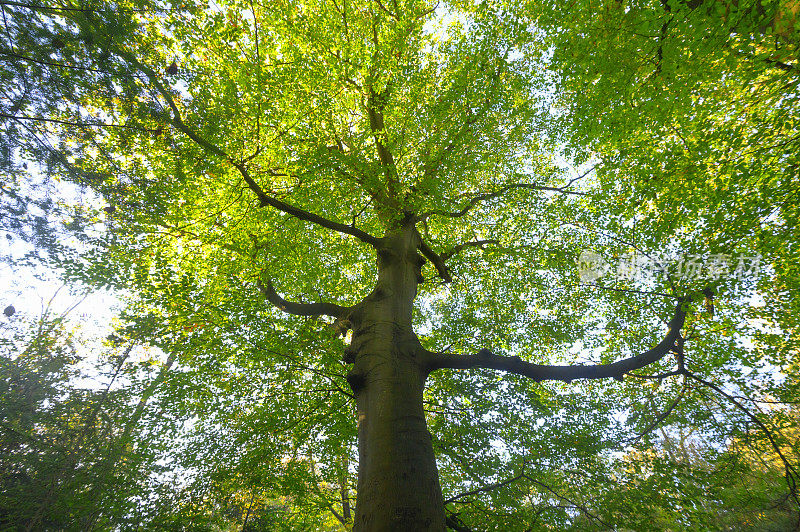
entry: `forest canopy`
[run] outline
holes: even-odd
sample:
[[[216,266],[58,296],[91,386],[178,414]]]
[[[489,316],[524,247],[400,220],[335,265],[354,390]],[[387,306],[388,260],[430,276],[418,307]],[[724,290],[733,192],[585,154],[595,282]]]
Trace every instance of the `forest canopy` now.
[[[48,271],[77,292],[110,291],[121,304],[110,330],[101,333],[48,306],[39,314],[6,287],[0,308],[0,527],[4,530],[623,530],[792,530],[800,528],[798,265],[800,25],[797,0],[703,0],[532,2],[432,2],[421,0],[0,2],[0,222],[3,275]]]

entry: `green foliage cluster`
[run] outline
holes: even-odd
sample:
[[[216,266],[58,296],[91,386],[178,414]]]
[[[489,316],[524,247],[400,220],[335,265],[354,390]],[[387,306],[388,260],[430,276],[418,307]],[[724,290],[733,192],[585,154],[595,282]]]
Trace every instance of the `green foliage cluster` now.
[[[4,530],[38,530],[106,528],[125,521],[135,509],[133,497],[141,492],[145,464],[152,463],[156,447],[146,445],[146,431],[136,425],[143,413],[131,405],[144,385],[135,365],[130,363],[132,345],[109,345],[103,356],[90,358],[82,343],[86,340],[63,319],[47,312],[35,321],[18,315],[2,324],[0,367],[0,421],[2,429],[0,527]]]
[[[424,266],[413,322],[424,348],[469,353],[488,347],[537,364],[606,363],[647,349],[660,340],[676,298],[706,291],[712,295],[688,300],[682,348],[621,381],[542,382],[484,370],[439,371],[428,379],[424,400],[450,525],[454,530],[789,530],[798,523],[798,387],[800,383],[798,209],[800,60],[796,1],[707,0],[532,2],[259,2],[128,1],[42,6],[0,1],[5,24],[0,38],[0,229],[37,244],[69,280],[128,290],[125,335],[164,353],[163,370],[143,373],[114,346],[109,364],[130,382],[99,391],[76,387],[76,352],[58,321],[41,320],[2,359],[2,525],[53,528],[195,530],[349,530],[355,494],[357,420],[335,323],[284,314],[264,300],[258,285],[269,279],[287,299],[355,304],[370,293],[376,274],[374,251],[352,233],[382,234],[413,213],[424,241],[446,259],[453,283],[441,283],[432,264]],[[575,260],[587,249],[614,263],[623,257],[761,256],[761,268],[744,277],[725,275],[691,278],[672,271],[651,277],[580,282]],[[85,197],[42,199],[35,179],[73,184]],[[349,233],[294,214],[286,205],[351,228]]]

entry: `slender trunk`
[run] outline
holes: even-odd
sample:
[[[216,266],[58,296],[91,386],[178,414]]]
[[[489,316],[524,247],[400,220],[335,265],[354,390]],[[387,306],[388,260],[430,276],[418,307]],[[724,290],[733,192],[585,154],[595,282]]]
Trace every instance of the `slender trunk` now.
[[[91,500],[101,500],[106,490],[108,481],[112,480],[116,467],[121,464],[121,459],[126,452],[127,447],[132,438],[133,432],[141,419],[148,401],[155,394],[159,387],[167,377],[177,357],[177,353],[171,352],[155,379],[144,389],[135,409],[132,415],[126,420],[124,428],[120,436],[116,438],[108,454],[103,460],[98,469],[99,473],[98,479],[86,496]],[[82,528],[87,531],[93,530],[100,513],[96,511],[90,517]]]
[[[348,475],[349,461],[348,454],[344,454],[342,460],[340,478],[339,480],[340,484],[340,493],[342,505],[342,516],[346,523],[352,522],[352,518],[350,504],[349,473]]]
[[[251,500],[247,508],[243,521],[241,530],[242,532],[246,529],[250,515],[251,515],[251,511],[255,502],[256,496],[256,492],[254,489],[251,496]]]
[[[427,429],[422,399],[425,378],[427,374],[425,353],[411,327],[413,303],[420,276],[421,259],[417,254],[418,236],[412,227],[402,231],[384,238],[387,247],[379,253],[379,281],[374,291],[363,303],[359,316],[355,317],[353,338],[349,351],[355,363],[348,377],[357,399],[359,451],[359,474],[354,526],[355,532],[412,531],[445,531],[444,507],[430,434]]]

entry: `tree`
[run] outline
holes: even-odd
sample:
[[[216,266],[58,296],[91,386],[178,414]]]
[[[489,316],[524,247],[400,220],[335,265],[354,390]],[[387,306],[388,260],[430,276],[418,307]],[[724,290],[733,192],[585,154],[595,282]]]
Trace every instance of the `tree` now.
[[[621,518],[553,488],[593,464],[598,474],[619,430],[610,414],[618,403],[636,411],[642,429],[657,425],[680,407],[688,385],[714,389],[709,372],[738,387],[759,346],[778,345],[761,331],[756,349],[736,343],[732,331],[745,335],[752,292],[784,293],[793,271],[792,186],[772,173],[751,173],[763,161],[754,155],[745,175],[706,167],[730,146],[709,124],[732,125],[724,107],[740,98],[755,115],[731,142],[746,152],[770,125],[782,124],[770,151],[787,167],[794,165],[796,123],[768,107],[776,100],[791,110],[792,92],[781,87],[762,99],[742,91],[750,80],[774,89],[770,69],[797,76],[785,57],[752,44],[754,57],[738,57],[760,34],[753,25],[726,27],[733,3],[723,15],[688,3],[608,4],[600,17],[592,4],[569,6],[437,5],[427,2],[300,2],[263,4],[232,1],[209,6],[191,2],[33,5],[2,2],[6,20],[4,127],[21,155],[99,195],[105,203],[75,213],[76,220],[105,220],[107,233],[76,250],[54,247],[71,278],[135,289],[131,319],[163,332],[154,342],[182,365],[166,385],[182,403],[162,405],[178,418],[196,414],[220,442],[252,446],[238,474],[224,480],[245,490],[263,484],[263,470],[283,463],[271,489],[317,485],[313,463],[324,458],[326,474],[346,492],[351,438],[359,440],[354,530],[440,530],[467,526],[453,506],[511,486],[530,501],[519,512],[494,518],[509,529],[556,508],[551,520],[575,524],[575,512],[601,527]],[[756,249],[768,254],[774,269],[746,279],[667,275],[607,283],[577,283],[576,258],[589,246],[609,259],[628,253],[753,253],[748,227],[767,226]],[[677,66],[694,44],[712,17],[719,17],[726,61],[678,75]],[[775,362],[783,371],[796,356],[795,325],[776,312],[771,323],[791,338]],[[644,33],[655,48],[648,74],[635,63],[645,45],[613,36]],[[782,38],[793,44],[784,3],[770,11]],[[538,414],[561,420],[537,436],[525,425]],[[254,425],[276,439],[270,445],[241,439]],[[784,198],[774,219],[759,199],[777,194]],[[713,104],[690,113],[697,86]],[[562,471],[553,459],[572,448],[578,457]],[[557,107],[568,108],[578,127],[563,129]],[[795,464],[785,459],[785,476],[795,501]],[[681,104],[663,112],[661,104],[674,86]],[[198,470],[221,459],[194,450]],[[742,206],[718,192],[722,186],[746,197]],[[457,399],[471,417],[457,418],[447,411]],[[615,59],[605,71],[586,49]],[[257,409],[244,400],[253,394],[271,404]],[[599,380],[575,390],[561,384],[583,379]],[[737,81],[728,92],[713,87],[719,79]],[[723,223],[731,211],[740,216],[732,229]],[[780,303],[793,309],[797,299],[787,296]],[[436,449],[446,486],[442,494]],[[666,382],[652,391],[642,382]],[[516,376],[500,379],[489,369]]]
[[[125,340],[113,333],[102,354],[92,353],[86,338],[79,329],[70,326],[68,315],[75,307],[56,317],[49,303],[41,316],[35,319],[16,316],[12,323],[2,323],[0,341],[4,349],[0,361],[0,419],[2,455],[0,462],[0,482],[3,488],[0,500],[0,522],[5,529],[24,530],[57,529],[88,529],[122,523],[135,506],[135,498],[144,491],[141,471],[153,467],[158,446],[144,446],[144,433],[157,431],[151,426],[147,432],[141,426],[144,405],[153,394],[159,383],[142,365],[130,361],[143,356],[135,339]]]

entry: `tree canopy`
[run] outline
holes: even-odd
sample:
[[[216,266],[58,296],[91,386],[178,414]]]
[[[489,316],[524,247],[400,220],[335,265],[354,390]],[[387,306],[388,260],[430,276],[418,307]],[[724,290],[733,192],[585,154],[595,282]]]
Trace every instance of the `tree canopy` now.
[[[26,242],[35,250],[11,267],[45,265],[76,285],[116,290],[126,306],[94,371],[106,372],[105,389],[80,388],[64,354],[70,329],[46,316],[26,326],[20,313],[4,315],[2,445],[19,464],[3,463],[0,524],[13,528],[319,530],[787,530],[800,526],[798,483],[798,176],[800,145],[797,1],[727,1],[432,2],[407,0],[57,2],[49,5],[0,0],[4,24],[0,32],[0,226],[10,244]]]

